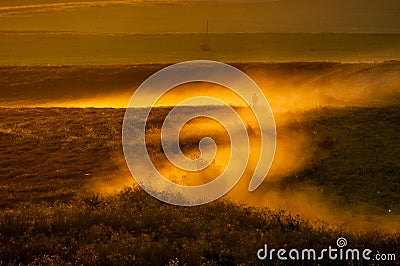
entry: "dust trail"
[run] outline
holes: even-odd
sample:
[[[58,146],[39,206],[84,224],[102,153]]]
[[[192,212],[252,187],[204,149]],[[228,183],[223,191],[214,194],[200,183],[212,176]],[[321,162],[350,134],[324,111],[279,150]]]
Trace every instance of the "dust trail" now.
[[[325,197],[322,188],[296,180],[296,174],[313,167],[319,160],[324,159],[324,152],[319,149],[312,140],[316,132],[302,130],[297,124],[301,119],[302,112],[327,106],[339,107],[396,105],[400,103],[400,64],[388,62],[379,64],[301,64],[274,64],[259,66],[245,66],[244,70],[260,85],[272,107],[278,127],[277,152],[272,168],[264,184],[254,193],[247,192],[247,187],[259,153],[259,142],[257,125],[237,95],[230,94],[227,89],[219,86],[199,83],[185,84],[159,100],[158,106],[172,106],[183,99],[205,94],[222,98],[232,105],[239,106],[237,110],[247,123],[247,128],[251,138],[251,156],[249,164],[241,181],[227,196],[231,200],[257,206],[267,206],[274,209],[285,209],[314,221],[326,221],[332,226],[343,230],[362,231],[380,230],[391,232],[400,232],[400,216],[390,213],[379,215],[369,214],[368,206],[355,206],[339,209],[331,199]],[[164,113],[155,113],[156,120],[149,122],[153,125],[148,131],[153,161],[161,172],[177,183],[192,185],[208,182],[217,176],[226,165],[230,148],[224,131],[208,121],[194,121],[186,126],[181,134],[182,149],[187,156],[198,156],[198,140],[211,134],[213,138],[219,140],[216,161],[205,172],[194,174],[185,173],[173,167],[167,162],[160,145],[160,127]]]
[[[358,64],[316,63],[317,64],[296,63],[289,66],[284,64],[278,65],[270,65],[266,67],[248,66],[244,69],[261,87],[275,112],[301,111],[326,106],[344,107],[347,106],[370,106],[400,104],[400,65],[396,61],[383,63]]]
[[[110,195],[114,195],[128,188],[137,188],[139,187],[134,181],[130,175],[122,175],[118,173],[118,174],[106,176],[97,176],[91,179],[86,186],[87,189],[105,196]]]
[[[346,64],[334,63],[245,63],[234,65],[249,75],[260,86],[267,98],[274,112],[300,111],[327,106],[343,107],[348,106],[370,106],[394,104],[400,104],[400,61],[391,62]],[[135,90],[145,79],[167,65],[152,65],[80,66],[23,66],[19,67],[11,66],[0,67],[0,106],[7,107],[23,106],[36,107],[109,107],[124,108]],[[201,83],[191,83],[175,89],[160,102],[159,106],[173,106],[177,98],[181,100],[197,95],[220,96],[232,106],[239,106],[243,104],[236,96],[219,86]]]
[[[68,108],[92,107],[97,108],[125,108],[128,104],[131,94],[129,93],[118,93],[118,94],[95,96],[88,98],[77,99],[72,101],[70,100],[56,100],[50,103],[39,104],[42,107],[47,107],[60,106]],[[30,107],[36,107],[34,105]]]
[[[250,130],[251,156],[248,166],[242,178],[236,187],[226,195],[226,198],[235,202],[243,202],[252,206],[267,207],[274,209],[282,209],[287,210],[294,214],[299,214],[318,226],[324,221],[332,227],[345,231],[378,231],[394,233],[400,232],[400,216],[389,213],[385,215],[369,214],[368,206],[354,206],[342,208],[338,208],[331,199],[324,196],[323,188],[296,180],[296,175],[309,168],[324,157],[324,152],[317,148],[309,136],[314,132],[305,132],[289,126],[290,117],[280,114],[278,121],[278,135],[276,156],[270,172],[266,179],[259,189],[252,193],[247,190],[249,182],[257,162],[259,150],[259,140],[256,132],[250,129],[255,125],[247,124]],[[188,172],[178,169],[169,163],[162,151],[160,137],[160,128],[152,126],[147,133],[150,141],[148,147],[153,162],[161,173],[175,183],[186,185],[197,185],[206,183],[211,181],[223,171],[229,159],[230,149],[230,142],[226,141],[227,135],[223,128],[215,122],[199,119],[191,122],[182,129],[180,140],[183,153],[191,159],[199,155],[198,144],[199,140],[205,136],[211,137],[216,140],[218,148],[215,160],[209,167],[199,173]],[[113,173],[109,175],[97,176],[91,180],[88,185],[91,189],[106,195],[113,194],[122,190],[126,187],[131,187],[134,182],[127,168],[122,155],[118,154],[114,156],[121,169],[118,173]]]
[[[278,135],[276,156],[270,172],[267,178],[259,189],[252,193],[247,190],[250,179],[258,161],[260,141],[255,122],[244,107],[237,108],[238,113],[246,119],[251,142],[251,157],[246,170],[240,182],[231,192],[227,194],[226,198],[236,202],[243,202],[250,205],[278,209],[284,209],[301,216],[320,226],[322,221],[335,228],[346,231],[372,231],[376,230],[394,233],[400,231],[399,215],[389,213],[385,215],[369,214],[368,206],[355,206],[340,208],[330,199],[323,195],[323,187],[318,187],[296,179],[297,174],[312,167],[325,156],[324,151],[317,147],[312,140],[315,132],[302,130],[296,123],[301,122],[301,114],[297,112],[295,118],[292,113],[282,113],[276,117]],[[185,125],[181,133],[181,147],[185,155],[191,158],[198,156],[198,143],[201,138],[207,136],[216,140],[218,148],[216,159],[210,167],[198,173],[192,173],[183,171],[170,164],[162,153],[160,137],[160,125],[150,127],[148,131],[149,149],[154,163],[162,174],[172,181],[184,185],[197,185],[209,182],[219,175],[227,164],[230,152],[230,143],[226,141],[228,137],[224,129],[215,122],[204,119],[196,119]],[[153,118],[161,121],[168,111],[168,107],[162,112],[158,109]]]

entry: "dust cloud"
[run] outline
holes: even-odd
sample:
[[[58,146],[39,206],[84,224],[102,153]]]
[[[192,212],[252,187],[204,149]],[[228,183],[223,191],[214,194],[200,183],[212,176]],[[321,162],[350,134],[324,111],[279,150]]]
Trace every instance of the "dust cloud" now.
[[[263,184],[254,192],[248,192],[248,185],[258,161],[260,142],[258,133],[250,128],[256,125],[248,124],[251,147],[251,153],[247,168],[238,184],[224,197],[238,203],[243,203],[254,206],[288,211],[293,214],[298,214],[302,217],[307,219],[316,226],[323,224],[344,231],[373,231],[378,230],[383,232],[396,233],[400,232],[399,216],[390,214],[384,215],[370,214],[367,206],[356,206],[340,208],[329,198],[324,195],[323,188],[297,180],[297,174],[312,167],[319,160],[324,158],[324,152],[315,146],[309,132],[302,132],[286,126],[290,120],[282,114],[277,121],[277,148],[275,158],[269,173]],[[159,156],[152,161],[164,176],[168,177],[173,182],[184,185],[200,185],[211,181],[219,175],[226,168],[230,153],[230,143],[221,141],[227,135],[223,129],[216,130],[213,126],[212,137],[217,140],[218,146],[217,156],[211,166],[198,173],[188,173],[178,169]],[[189,138],[195,141],[190,145],[191,149],[182,149],[187,157],[192,158],[198,155],[197,145],[200,138],[211,135],[205,130],[197,130],[203,126],[205,121],[197,121],[185,126],[181,133],[186,138],[181,138],[181,142],[185,142]]]
[[[388,62],[379,64],[347,64],[343,65],[334,63],[306,64],[298,63],[265,65],[261,67],[250,65],[242,67],[245,72],[252,77],[261,88],[266,96],[274,113],[277,127],[277,150],[271,170],[261,187],[252,194],[246,190],[257,163],[260,150],[259,130],[255,119],[241,98],[222,86],[205,83],[191,83],[179,86],[159,100],[156,106],[173,106],[185,99],[202,95],[220,98],[235,108],[245,122],[250,137],[251,151],[250,161],[240,182],[226,197],[234,201],[256,206],[265,206],[274,209],[282,209],[297,213],[315,223],[326,222],[331,226],[342,230],[359,231],[381,230],[391,232],[400,232],[399,215],[368,215],[368,207],[360,206],[355,209],[338,209],[330,199],[325,197],[320,187],[296,181],[292,184],[289,177],[296,177],[296,173],[306,170],[325,157],[312,140],[314,132],[305,132],[292,126],[294,121],[301,121],[301,114],[307,111],[324,107],[373,106],[396,105],[400,103],[400,65]],[[153,163],[162,174],[174,182],[186,185],[197,185],[209,182],[223,171],[229,161],[230,145],[227,134],[223,128],[212,122],[200,120],[189,122],[181,132],[181,148],[186,156],[194,158],[198,155],[198,141],[203,137],[211,137],[217,140],[218,151],[214,162],[202,173],[187,173],[171,165],[162,153],[160,127],[154,126],[147,130],[147,138],[151,143]],[[101,179],[95,180],[92,185],[103,193],[113,193],[131,184],[129,172],[125,168],[123,178],[113,177],[108,182]],[[112,103],[113,108],[126,106],[129,99],[128,94],[121,94],[114,98],[107,97],[90,99],[86,101],[62,103],[66,106],[92,106],[101,107],[105,102]]]

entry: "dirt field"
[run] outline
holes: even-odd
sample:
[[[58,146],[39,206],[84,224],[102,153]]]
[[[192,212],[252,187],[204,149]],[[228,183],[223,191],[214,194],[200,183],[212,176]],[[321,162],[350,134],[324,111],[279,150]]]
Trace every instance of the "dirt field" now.
[[[126,265],[139,264],[162,265],[197,264],[201,265],[258,264],[256,253],[267,242],[269,246],[299,248],[310,247],[321,249],[335,244],[337,237],[345,236],[352,247],[367,247],[375,251],[400,254],[400,210],[399,65],[397,61],[375,64],[299,63],[273,64],[245,64],[237,65],[257,81],[267,96],[275,113],[278,141],[276,157],[270,173],[261,187],[254,194],[245,191],[249,179],[244,178],[227,196],[211,204],[189,208],[171,206],[155,200],[137,187],[126,166],[121,145],[121,129],[125,108],[86,108],[102,98],[100,105],[126,105],[132,90],[145,78],[163,65],[125,66],[64,66],[54,67],[4,66],[0,68],[1,96],[0,123],[0,261],[4,264],[81,264]],[[157,136],[165,116],[172,107],[156,107],[148,122],[148,148],[157,167],[178,181],[183,176],[162,161],[163,153]],[[196,153],[199,139],[206,133],[206,128],[201,121],[189,125],[182,134],[181,145],[186,154]],[[209,180],[218,166],[200,176],[203,180]],[[223,131],[213,130],[214,137],[224,139]],[[251,136],[257,137],[252,124],[246,123]],[[230,143],[222,140],[218,147],[225,150]],[[84,108],[61,108],[62,104]],[[243,107],[235,107],[239,113],[245,112]],[[253,171],[251,162],[246,174]]]

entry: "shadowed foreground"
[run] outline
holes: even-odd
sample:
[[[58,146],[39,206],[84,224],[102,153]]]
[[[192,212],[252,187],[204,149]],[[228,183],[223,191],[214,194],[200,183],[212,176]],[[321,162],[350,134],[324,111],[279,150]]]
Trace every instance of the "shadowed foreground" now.
[[[343,232],[331,230],[322,224],[316,227],[296,216],[291,215],[284,211],[271,211],[267,209],[258,209],[235,204],[220,200],[200,207],[177,207],[159,202],[142,191],[127,190],[115,196],[104,198],[95,196],[79,199],[70,204],[59,202],[52,204],[31,205],[1,212],[0,240],[2,244],[0,250],[1,259],[4,264],[13,263],[31,263],[35,265],[48,264],[119,265],[178,265],[186,263],[190,265],[236,265],[240,263],[251,265],[258,264],[256,253],[266,243],[271,247],[298,248],[312,247],[317,250],[336,245],[336,240]],[[387,236],[376,232],[361,235],[349,233],[344,234],[352,247],[367,247],[371,249],[395,253],[399,253],[400,236]]]

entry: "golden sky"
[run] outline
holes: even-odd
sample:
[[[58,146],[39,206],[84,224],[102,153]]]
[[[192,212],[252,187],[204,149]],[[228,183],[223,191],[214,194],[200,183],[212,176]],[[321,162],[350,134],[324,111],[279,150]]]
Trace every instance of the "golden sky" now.
[[[275,1],[267,0],[233,0],[188,1],[172,0],[159,1],[149,0],[70,1],[60,0],[2,0],[0,4],[0,30],[36,30],[94,32],[162,33],[169,32],[203,32],[205,28],[205,20],[210,19],[210,32],[355,32],[400,33],[400,0],[279,0]]]

